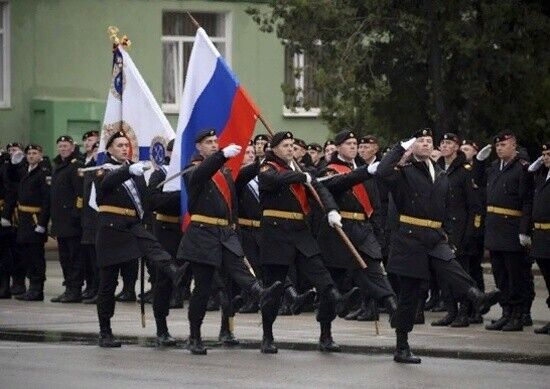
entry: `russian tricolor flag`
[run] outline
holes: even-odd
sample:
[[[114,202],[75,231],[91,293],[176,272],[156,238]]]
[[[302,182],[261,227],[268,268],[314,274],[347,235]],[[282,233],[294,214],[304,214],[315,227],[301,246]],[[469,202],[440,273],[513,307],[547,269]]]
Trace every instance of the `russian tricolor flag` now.
[[[239,170],[244,156],[244,151],[253,133],[259,111],[227,64],[209,38],[204,29],[198,28],[189,61],[181,103],[174,147],[170,164],[167,173],[168,177],[178,173],[191,163],[192,156],[195,152],[195,139],[200,130],[211,128],[215,129],[219,139],[220,149],[232,143],[243,146],[243,151],[238,157],[230,159],[227,164],[235,177]],[[181,190],[182,215],[187,215],[187,194],[183,179],[176,179],[164,184],[164,191],[170,191]]]

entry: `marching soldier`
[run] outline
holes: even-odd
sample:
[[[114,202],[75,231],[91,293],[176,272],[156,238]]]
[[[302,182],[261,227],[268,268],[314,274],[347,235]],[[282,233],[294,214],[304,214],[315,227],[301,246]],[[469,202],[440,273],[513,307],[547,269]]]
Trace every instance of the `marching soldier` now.
[[[46,267],[44,245],[47,240],[47,235],[46,231],[49,219],[50,197],[50,189],[47,183],[47,177],[50,173],[46,167],[40,165],[42,158],[42,149],[40,145],[30,144],[25,148],[26,162],[18,168],[13,165],[11,175],[17,176],[18,188],[17,196],[18,202],[17,206],[18,214],[17,243],[20,254],[26,263],[27,275],[29,279],[29,288],[25,293],[14,298],[25,301],[43,301],[44,297],[43,290],[46,277]]]
[[[165,250],[174,258],[176,258],[177,249],[182,236],[180,220],[179,216],[181,211],[180,203],[181,191],[163,192],[163,186],[157,188],[158,184],[165,180],[166,176],[166,171],[163,165],[158,168],[151,175],[148,186],[149,207],[153,213],[152,230],[154,235]],[[158,346],[174,346],[177,342],[170,334],[168,330],[166,318],[169,314],[171,296],[173,292],[172,283],[169,277],[162,272],[157,271],[154,275],[153,288],[153,308],[157,331],[157,337],[156,341]],[[169,163],[174,141],[170,140],[166,149],[165,165]],[[181,287],[179,284],[174,290]]]
[[[365,181],[373,179],[372,175],[375,171],[377,164],[358,166],[355,161],[357,154],[357,140],[353,131],[345,130],[335,136],[337,151],[322,175],[332,177],[323,181],[323,185],[330,191],[337,203],[342,217],[344,230],[367,264],[367,269],[360,269],[349,251],[342,241],[326,223],[322,225],[318,239],[319,245],[323,254],[325,264],[338,285],[342,285],[346,271],[351,270],[355,284],[359,285],[365,294],[375,302],[380,302],[384,305],[391,316],[397,308],[395,295],[385,275],[381,264],[382,256],[381,244],[375,235],[372,221],[375,210],[380,208],[378,192],[367,189]]]
[[[189,349],[193,354],[204,355],[208,352],[203,343],[200,330],[211,290],[215,271],[221,269],[238,284],[241,289],[252,295],[259,301],[261,307],[269,304],[282,293],[282,285],[279,281],[267,289],[263,288],[258,281],[245,266],[243,259],[244,254],[235,229],[237,219],[235,189],[231,173],[223,167],[227,160],[236,156],[240,153],[242,147],[232,144],[219,151],[218,139],[213,129],[200,131],[195,140],[198,156],[191,166],[187,167],[183,176],[188,194],[188,208],[190,215],[190,223],[182,238],[178,252],[178,258],[189,261],[192,269],[195,285],[190,301],[188,314],[190,326]]]
[[[445,133],[440,143],[441,156],[436,163],[446,172],[449,183],[449,189],[445,223],[448,227],[448,240],[455,251],[457,259],[466,272],[470,275],[469,266],[464,250],[470,245],[476,231],[480,226],[479,222],[475,223],[476,217],[480,219],[481,207],[478,194],[473,183],[473,166],[467,162],[464,154],[459,149],[461,142],[457,135],[453,133]],[[460,301],[460,310],[457,306],[458,302],[448,285],[441,285],[445,295],[444,300],[446,304],[447,313],[442,319],[432,322],[432,326],[438,326],[465,327],[469,326],[470,306],[468,300]]]
[[[310,174],[294,170],[293,153],[294,139],[291,132],[279,132],[274,135],[271,141],[271,152],[266,153],[266,159],[260,169],[259,179],[260,201],[263,210],[261,222],[261,260],[264,285],[273,285],[286,279],[290,265],[294,264],[300,276],[307,278],[315,287],[320,297],[320,304],[317,316],[321,329],[319,347],[321,351],[340,351],[340,347],[332,340],[331,323],[337,314],[344,316],[349,307],[350,302],[356,298],[358,289],[354,288],[344,298],[338,291],[333,280],[323,264],[320,250],[305,219],[310,209],[308,193],[304,184],[312,184],[318,192],[325,208],[330,226],[341,226],[341,220],[336,203],[328,191],[314,180]],[[262,353],[278,353],[274,341],[272,327],[279,309],[280,299],[273,304],[262,307],[263,338],[261,349]]]
[[[266,145],[269,141],[269,136],[265,134],[259,134],[254,137],[253,141],[254,149],[255,154],[257,159],[263,159],[265,155],[264,151]]]
[[[86,287],[82,294],[83,303],[92,304],[96,302],[97,298],[97,290],[99,282],[99,277],[96,258],[95,244],[95,240],[97,220],[97,211],[89,206],[89,203],[92,185],[95,174],[91,173],[86,174],[82,173],[83,179],[83,205],[81,213],[81,224],[82,228],[81,247],[81,254],[83,258],[84,276],[86,283]],[[97,156],[99,145],[98,139],[99,135],[99,131],[88,131],[83,136],[85,152],[84,159],[84,168],[96,166]]]
[[[332,158],[332,154],[336,151],[336,147],[333,140],[327,140],[324,144],[323,149],[324,157],[322,166],[320,166],[320,169],[325,166],[330,162]]]
[[[136,261],[140,258],[146,257],[155,263],[159,270],[165,272],[175,285],[179,284],[183,275],[183,270],[178,268],[172,261],[172,256],[164,250],[158,241],[145,228],[142,222],[146,207],[146,184],[143,175],[148,166],[143,162],[131,163],[129,158],[130,143],[124,131],[116,131],[106,142],[107,157],[106,162],[117,167],[98,170],[94,182],[97,191],[98,219],[96,242],[97,259],[99,268],[100,280],[97,298],[97,308],[100,330],[99,347],[120,347],[120,342],[114,338],[110,323],[115,307],[115,292],[119,270],[125,264]]]
[[[443,223],[445,219],[449,186],[448,177],[438,165],[432,162],[430,158],[433,149],[432,130],[424,129],[417,132],[412,139],[397,145],[384,156],[378,167],[377,173],[390,188],[399,216],[399,227],[393,234],[387,270],[399,276],[400,291],[397,311],[390,322],[396,330],[397,341],[394,361],[402,363],[421,363],[420,359],[411,352],[408,342],[408,333],[412,331],[418,302],[423,282],[430,278],[430,267],[438,278],[450,286],[458,299],[467,298],[473,302],[476,309],[481,310],[495,303],[498,298],[498,291],[487,294],[482,293],[458,263],[447,241],[447,234]],[[411,156],[410,162],[398,167],[398,163],[409,148]]]
[[[529,171],[535,173],[535,184],[532,217],[532,239],[531,256],[535,259],[544,278],[548,293],[550,290],[550,192],[550,141],[542,146],[542,155],[529,167]],[[537,334],[546,334],[550,335],[550,322],[540,328],[533,330]],[[550,296],[548,296],[546,302],[550,309]]]
[[[81,210],[83,206],[83,181],[78,172],[78,168],[82,167],[73,139],[68,134],[58,138],[56,142],[58,154],[54,160],[55,165],[51,180],[51,206],[52,234],[56,237],[58,244],[59,256],[64,278],[65,292],[51,300],[52,302],[73,303],[82,301],[83,269],[83,263],[80,251],[80,245],[82,232],[81,225]]]
[[[487,202],[487,213],[485,227],[485,246],[490,252],[493,274],[497,287],[502,290],[500,304],[502,308],[502,317],[485,327],[489,330],[523,331],[522,313],[526,297],[527,286],[523,276],[523,272],[526,265],[526,248],[529,244],[529,222],[532,209],[532,185],[531,178],[527,170],[528,166],[527,162],[519,158],[517,150],[517,142],[515,136],[510,132],[505,131],[495,137],[493,142],[499,158],[490,164],[485,163],[491,152],[492,146],[487,144],[475,157],[480,162],[476,165],[479,187],[484,180],[484,173],[486,178]]]
[[[321,162],[323,159],[323,148],[317,143],[312,143],[307,146],[307,151],[312,161],[312,167],[319,171],[321,167],[322,167]]]

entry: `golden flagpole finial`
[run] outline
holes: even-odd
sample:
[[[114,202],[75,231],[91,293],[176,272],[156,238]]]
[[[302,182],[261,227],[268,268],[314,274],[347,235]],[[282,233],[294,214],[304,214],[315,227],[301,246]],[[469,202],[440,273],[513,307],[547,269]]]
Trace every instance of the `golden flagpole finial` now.
[[[109,26],[107,30],[109,37],[110,41],[111,41],[113,46],[113,50],[114,50],[120,45],[125,46],[123,47],[127,49],[131,46],[131,42],[126,35],[119,37],[119,31],[118,27],[114,26]]]

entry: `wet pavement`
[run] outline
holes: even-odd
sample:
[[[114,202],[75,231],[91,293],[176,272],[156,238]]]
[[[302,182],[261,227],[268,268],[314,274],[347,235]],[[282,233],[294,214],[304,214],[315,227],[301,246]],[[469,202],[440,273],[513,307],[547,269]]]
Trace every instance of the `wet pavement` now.
[[[0,300],[0,340],[21,341],[42,341],[52,343],[67,342],[77,345],[96,344],[98,326],[95,306],[79,304],[56,304],[49,302],[50,298],[62,292],[62,277],[58,262],[48,261],[47,268],[46,298],[45,302],[23,302],[15,300]],[[526,327],[523,332],[504,333],[486,331],[482,325],[472,325],[467,328],[430,327],[430,322],[444,315],[441,313],[427,313],[426,324],[416,326],[410,338],[411,347],[417,354],[427,356],[529,363],[550,365],[550,336],[533,334],[533,327]],[[376,354],[385,359],[391,355],[395,342],[395,334],[388,324],[388,315],[381,315],[377,336],[373,322],[359,322],[337,319],[332,326],[335,340],[343,346],[344,351],[353,354]],[[289,350],[316,350],[319,330],[313,314],[307,313],[297,316],[278,317],[274,329],[276,340],[281,348]],[[146,306],[147,328],[141,328],[139,305],[135,303],[117,303],[115,316],[112,323],[113,331],[129,345],[153,346],[155,328],[151,305]],[[242,349],[258,348],[261,337],[261,317],[257,314],[238,314],[235,319],[235,335],[242,340]],[[535,279],[537,296],[532,311],[536,327],[550,320],[550,314],[545,304],[546,292],[542,278],[536,275]],[[171,334],[183,344],[188,335],[187,309],[171,310],[168,322]],[[203,327],[203,336],[215,349],[220,319],[219,312],[208,312]],[[485,317],[486,321],[499,316],[500,310],[496,307]],[[492,277],[487,274],[486,281],[489,288],[493,288]]]
[[[99,347],[58,343],[28,343],[0,342],[0,387],[5,388],[155,388],[194,388],[198,387],[235,388],[394,388],[398,387],[409,388],[443,387],[452,388],[548,388],[549,368],[544,366],[424,357],[421,365],[403,365],[392,362],[389,355],[326,354],[311,352],[281,350],[278,355],[262,355],[256,350],[242,350],[220,349],[211,350],[207,356],[193,356],[180,349],[159,349],[128,346],[117,349],[100,349]]]

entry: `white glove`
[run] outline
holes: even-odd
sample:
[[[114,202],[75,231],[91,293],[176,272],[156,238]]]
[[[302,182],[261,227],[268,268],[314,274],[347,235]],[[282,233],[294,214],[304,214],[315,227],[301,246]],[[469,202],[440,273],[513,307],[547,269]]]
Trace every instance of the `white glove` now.
[[[530,236],[523,234],[519,234],[520,245],[524,247],[532,246],[531,245],[531,240]]]
[[[334,210],[331,210],[327,215],[329,225],[334,228],[335,226],[342,227],[342,223],[341,222],[342,218],[338,211]]]
[[[480,150],[478,154],[476,155],[476,159],[479,161],[483,161],[487,159],[490,155],[492,150],[492,145],[490,144],[488,144]]]
[[[2,227],[9,227],[11,226],[11,222],[7,219],[3,218],[1,218],[0,223]]]
[[[376,161],[368,166],[367,171],[372,175],[374,175],[376,173],[378,166],[380,162],[381,161]]]
[[[543,162],[543,158],[541,155],[539,158],[529,165],[528,170],[530,172],[534,172],[536,171],[542,166]]]
[[[34,230],[35,232],[40,234],[44,234],[46,231],[45,227],[38,225],[37,225]]]
[[[231,144],[231,145],[225,147],[222,151],[225,158],[232,158],[238,155],[241,151],[241,146],[235,144]]]
[[[304,174],[306,177],[306,184],[309,184],[307,185],[311,184],[312,180],[312,178],[310,174],[308,173],[304,173]]]
[[[130,174],[134,176],[143,176],[145,170],[149,170],[150,166],[144,162],[140,161],[131,165],[130,164],[129,170]]]
[[[23,159],[24,159],[25,155],[22,151],[17,151],[13,153],[11,157],[11,163],[15,165],[19,164]]]
[[[417,138],[415,137],[412,138],[406,141],[402,141],[401,144],[402,147],[406,150],[407,150],[416,142]]]

